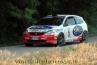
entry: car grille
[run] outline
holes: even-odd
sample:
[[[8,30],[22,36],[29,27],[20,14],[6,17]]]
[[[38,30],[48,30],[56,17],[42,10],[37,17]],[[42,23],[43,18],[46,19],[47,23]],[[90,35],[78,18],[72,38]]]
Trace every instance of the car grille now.
[[[39,36],[45,34],[42,32],[31,32],[30,34],[34,36]]]

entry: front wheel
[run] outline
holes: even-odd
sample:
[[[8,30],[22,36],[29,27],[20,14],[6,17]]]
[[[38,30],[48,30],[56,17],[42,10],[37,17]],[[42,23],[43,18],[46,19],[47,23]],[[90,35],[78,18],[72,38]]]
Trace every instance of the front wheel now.
[[[63,34],[60,34],[58,37],[57,42],[57,46],[63,46],[65,43],[65,39]]]

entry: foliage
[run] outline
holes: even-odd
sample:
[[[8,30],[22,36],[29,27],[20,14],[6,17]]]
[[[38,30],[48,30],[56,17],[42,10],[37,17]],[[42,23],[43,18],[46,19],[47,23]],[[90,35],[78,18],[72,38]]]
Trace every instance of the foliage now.
[[[8,40],[8,38],[12,38],[13,40],[17,38],[18,40],[21,36],[23,31],[29,26],[35,23],[37,17],[41,17],[45,16],[49,14],[72,14],[81,15],[86,20],[89,25],[90,34],[91,33],[96,33],[95,29],[96,31],[97,25],[96,27],[97,21],[96,23],[97,19],[96,17],[97,17],[96,13],[97,15],[97,1],[95,0],[3,0],[3,1],[1,0],[0,3],[0,40],[3,41],[6,39]],[[95,31],[95,32],[91,32],[91,31]]]

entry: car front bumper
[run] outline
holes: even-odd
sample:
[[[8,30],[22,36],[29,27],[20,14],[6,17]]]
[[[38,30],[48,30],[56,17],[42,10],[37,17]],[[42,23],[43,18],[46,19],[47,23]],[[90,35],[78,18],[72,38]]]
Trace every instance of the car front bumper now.
[[[22,42],[25,44],[30,44],[28,43],[33,44],[57,44],[57,36],[51,35],[42,35],[38,36],[30,35],[23,35],[22,38]]]

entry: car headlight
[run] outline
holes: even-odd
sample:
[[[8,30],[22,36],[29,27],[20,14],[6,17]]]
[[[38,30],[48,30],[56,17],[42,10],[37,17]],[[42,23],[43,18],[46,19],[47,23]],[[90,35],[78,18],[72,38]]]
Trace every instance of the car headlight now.
[[[56,34],[55,31],[51,30],[47,32],[46,31],[45,35],[55,35]]]

